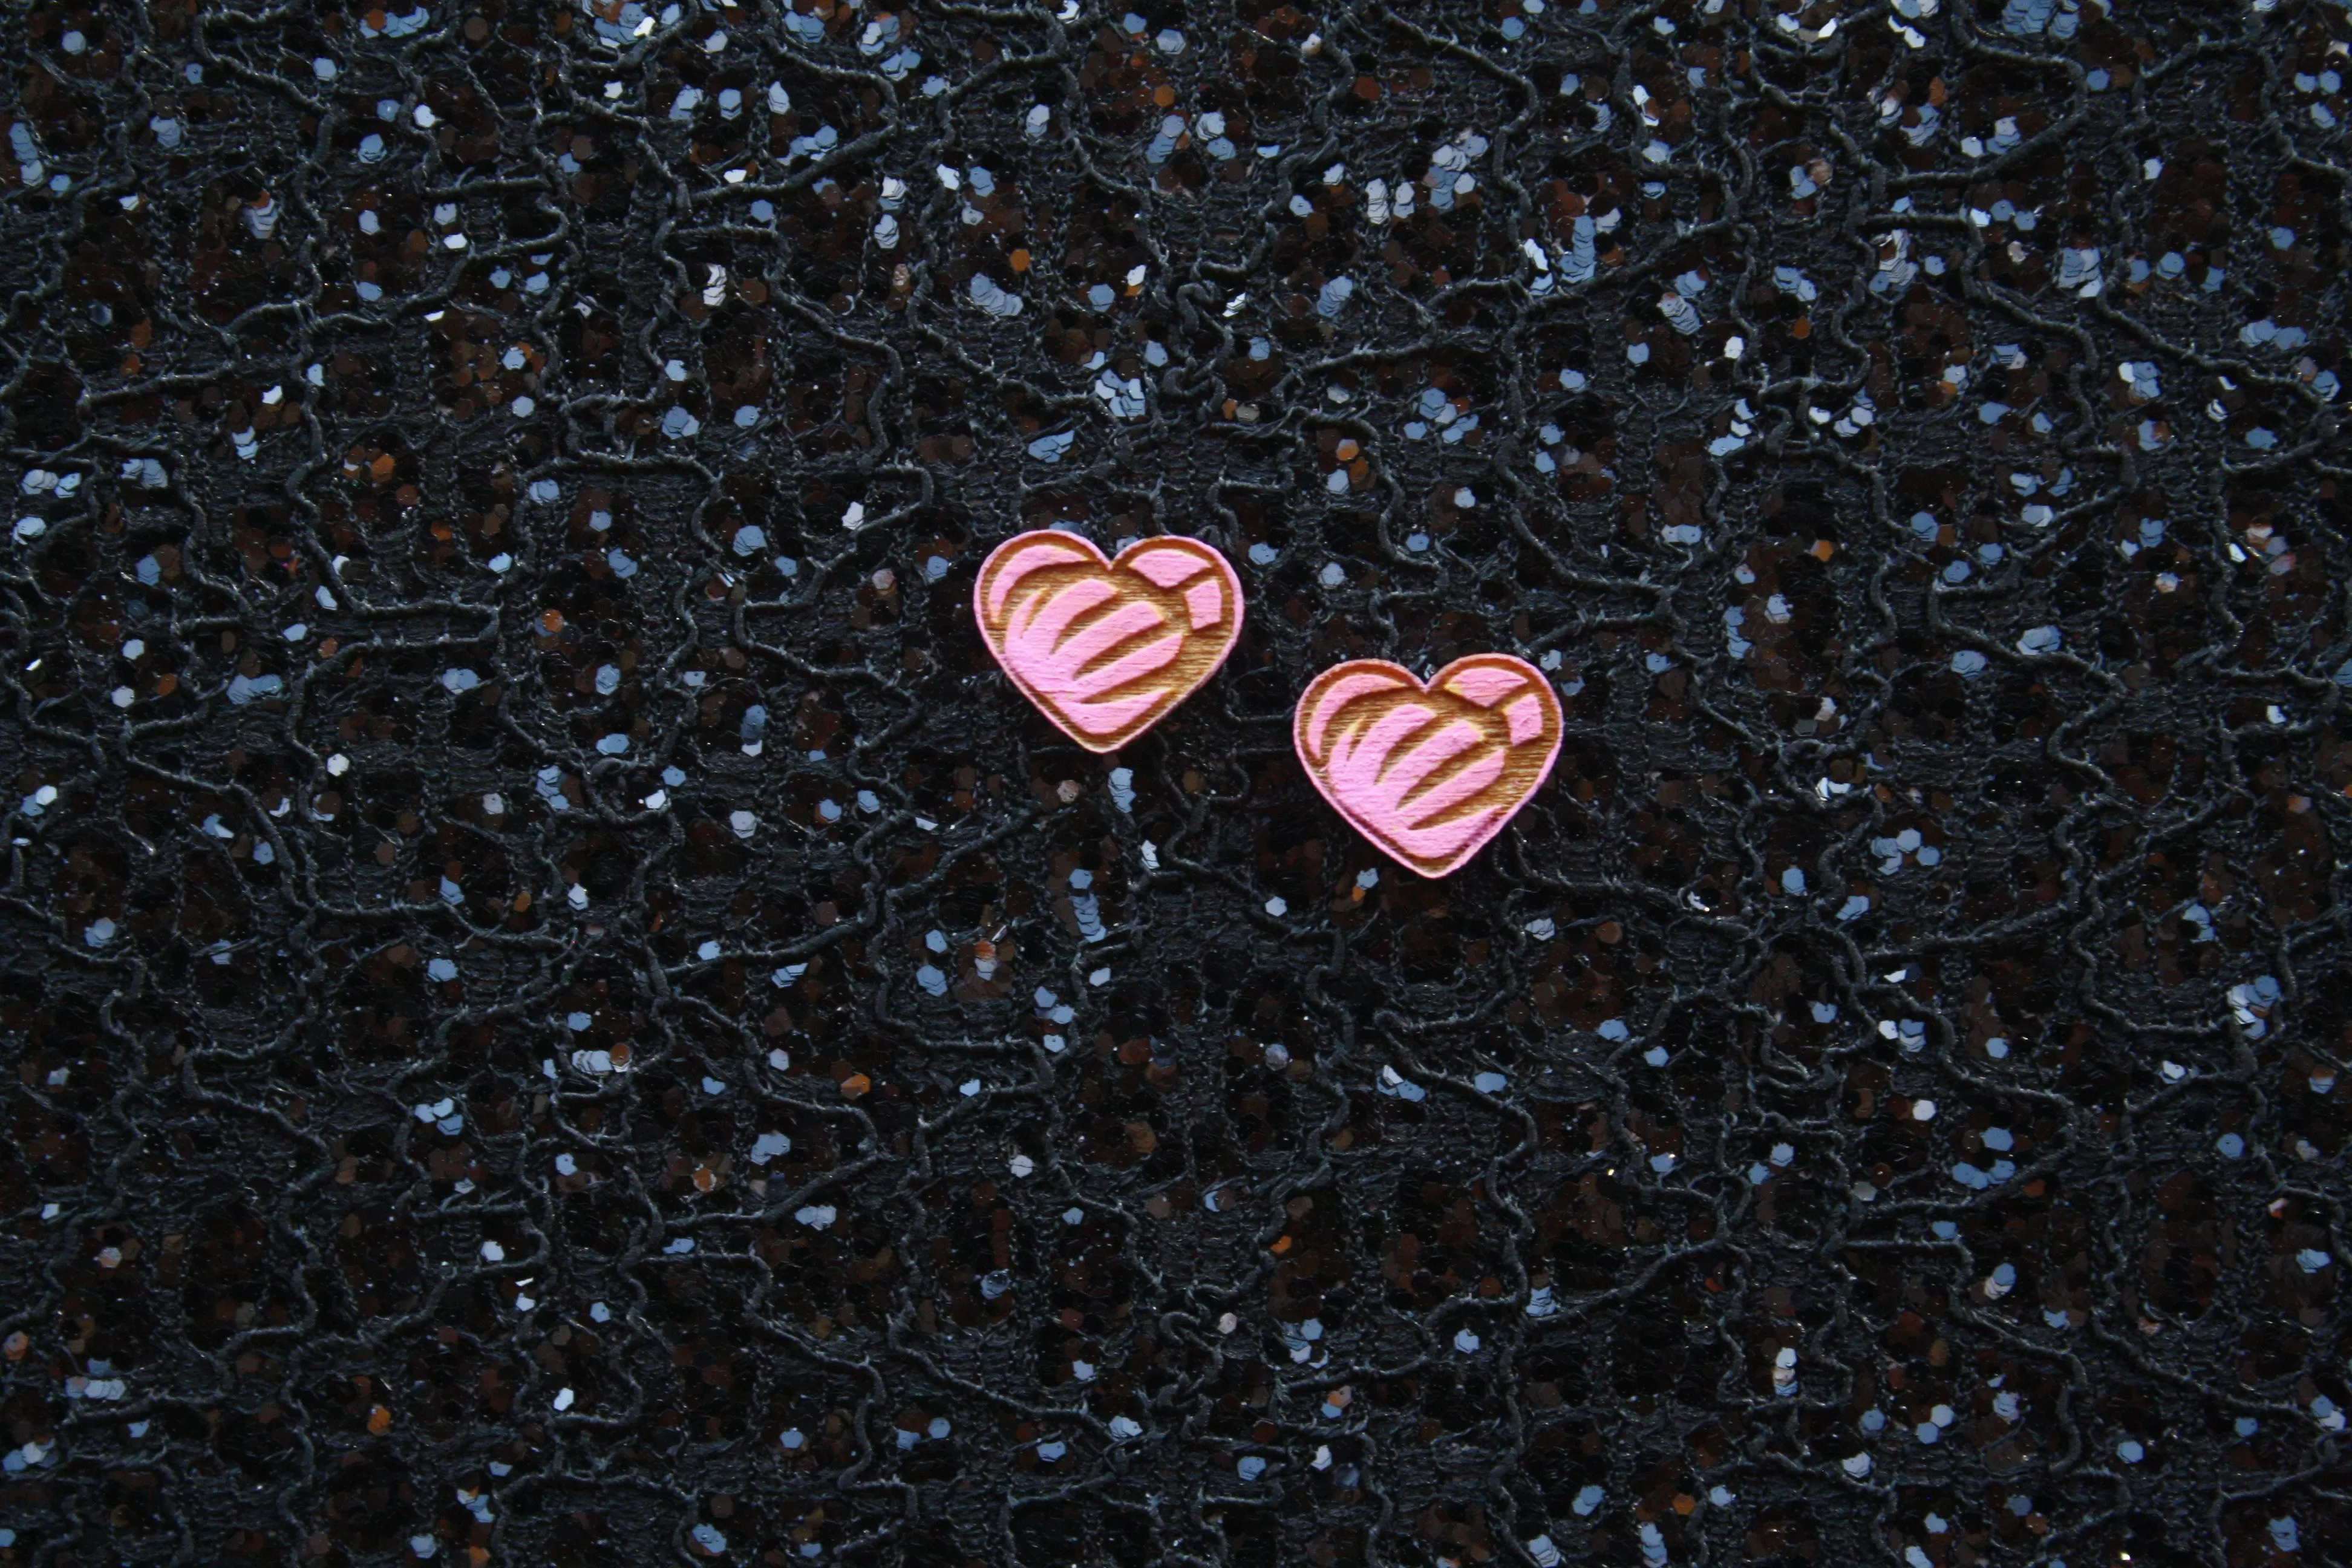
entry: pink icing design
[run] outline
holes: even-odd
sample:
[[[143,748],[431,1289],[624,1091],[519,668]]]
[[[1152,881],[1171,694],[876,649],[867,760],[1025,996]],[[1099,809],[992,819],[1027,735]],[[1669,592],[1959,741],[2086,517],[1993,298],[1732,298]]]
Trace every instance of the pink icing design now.
[[[1402,667],[1381,661],[1356,660],[1323,672],[1302,697],[1294,720],[1294,742],[1307,771],[1325,797],[1371,841],[1418,874],[1437,878],[1461,866],[1507,823],[1548,776],[1560,743],[1561,721],[1557,700],[1539,671],[1507,655],[1480,655],[1454,662],[1426,687]]]
[[[1024,545],[1021,551],[1007,559],[1007,569],[998,574],[987,589],[987,603],[981,607],[983,623],[1002,616],[1005,602],[1022,582],[1035,572],[1054,566],[1077,564],[1099,559],[1099,552],[1090,553],[1074,547],[1074,542],[1060,535],[1033,533],[1024,535],[1009,543]]]
[[[1503,696],[1523,689],[1523,682],[1517,672],[1490,666],[1477,666],[1448,679],[1443,679],[1436,684],[1484,707],[1493,707]]]
[[[1185,591],[1184,596],[1191,626],[1194,630],[1213,626],[1223,614],[1227,601],[1223,584],[1216,580],[1195,584]]]
[[[1141,574],[1160,587],[1172,588],[1209,569],[1208,563],[1188,551],[1166,549],[1155,541],[1133,548],[1120,558],[1120,564]]]
[[[974,593],[975,616],[992,651],[1022,691],[1053,721],[1090,751],[1109,752],[1141,733],[1206,679],[1223,660],[1238,637],[1243,604],[1238,577],[1221,554],[1199,541],[1170,536],[1141,542],[1110,562],[1084,539],[1054,531],[1020,535],[996,549],[983,564]]]
[[[1323,748],[1328,726],[1349,703],[1360,697],[1391,690],[1412,681],[1409,673],[1397,667],[1362,660],[1335,681],[1311,712],[1302,698],[1299,719],[1307,728],[1303,731],[1306,747],[1319,752]]]

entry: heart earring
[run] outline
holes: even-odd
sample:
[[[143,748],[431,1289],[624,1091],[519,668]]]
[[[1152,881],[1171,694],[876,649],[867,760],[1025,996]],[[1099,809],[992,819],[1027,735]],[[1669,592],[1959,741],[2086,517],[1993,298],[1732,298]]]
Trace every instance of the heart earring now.
[[[1240,633],[1244,603],[1238,575],[1221,552],[1198,540],[1172,535],[1139,541],[1110,559],[1082,536],[1051,530],[1023,532],[992,551],[981,568],[974,590],[974,611],[984,642],[1018,689],[1050,721],[1089,752],[1110,752],[1142,734],[1207,680],[1232,651]]]
[[[1564,726],[1559,700],[1540,671],[1508,655],[1484,654],[1457,658],[1425,685],[1402,666],[1381,660],[1351,660],[1321,672],[1300,697],[1294,717],[1294,747],[1311,781],[1336,810],[1378,847],[1425,879],[1443,877],[1462,866],[1505,826],[1549,776],[1559,752]]]

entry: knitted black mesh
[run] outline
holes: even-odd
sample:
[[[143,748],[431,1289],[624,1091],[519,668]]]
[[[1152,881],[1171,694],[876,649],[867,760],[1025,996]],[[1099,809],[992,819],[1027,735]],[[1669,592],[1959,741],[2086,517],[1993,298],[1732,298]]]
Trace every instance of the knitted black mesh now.
[[[1945,0],[1274,5],[680,5],[26,3],[0,16],[6,130],[0,651],[5,686],[0,1563],[1029,1564],[2320,1564],[2352,1552],[2343,1464],[2347,795],[2344,374],[2351,21],[2337,5]],[[1442,883],[1387,865],[1320,804],[1289,751],[1289,705],[1318,669],[1357,654],[1432,668],[1489,648],[1539,662],[1569,709],[1559,769],[1501,840]],[[1122,755],[1082,753],[1023,703],[979,646],[968,604],[979,559],[1016,530],[1208,538],[1242,570],[1251,618],[1226,670]]]

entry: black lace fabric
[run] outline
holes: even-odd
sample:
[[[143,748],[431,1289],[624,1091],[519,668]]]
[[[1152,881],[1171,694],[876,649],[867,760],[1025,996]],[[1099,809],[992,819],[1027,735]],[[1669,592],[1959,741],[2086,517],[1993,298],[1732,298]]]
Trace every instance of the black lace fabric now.
[[[2300,1568],[2352,1555],[2345,1465],[2349,624],[2343,393],[2352,16],[2313,0],[1497,0],[985,5],[26,0],[2,16],[0,750],[8,844],[0,909],[0,1564],[96,1564],[1616,1565]],[[1038,527],[1210,540],[1240,569],[1250,616],[1231,663],[1155,731],[1110,757],[1077,750],[1018,698],[974,633],[971,582],[997,542]],[[1559,766],[1501,839],[1440,882],[1390,865],[1321,803],[1290,751],[1289,710],[1315,673],[1350,656],[1435,667],[1489,649],[1538,664],[1567,710]]]

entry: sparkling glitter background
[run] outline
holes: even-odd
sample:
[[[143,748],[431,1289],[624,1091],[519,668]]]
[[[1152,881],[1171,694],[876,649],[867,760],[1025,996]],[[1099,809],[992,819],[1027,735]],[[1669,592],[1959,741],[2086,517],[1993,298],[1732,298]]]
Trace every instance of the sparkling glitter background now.
[[[0,752],[10,847],[0,901],[0,1563],[1028,1565],[2303,1565],[2352,1554],[2343,1464],[2348,700],[2344,8],[2076,1],[1113,6],[104,5],[31,3],[1,16]],[[995,542],[1060,523],[1099,542],[1191,532],[1233,557],[1252,601],[1242,647],[1209,688],[1118,757],[1080,752],[1021,702],[973,635],[971,575]],[[1388,865],[1318,801],[1289,752],[1289,708],[1318,669],[1356,655],[1434,667],[1489,648],[1538,662],[1568,710],[1559,771],[1501,840],[1443,883]]]

